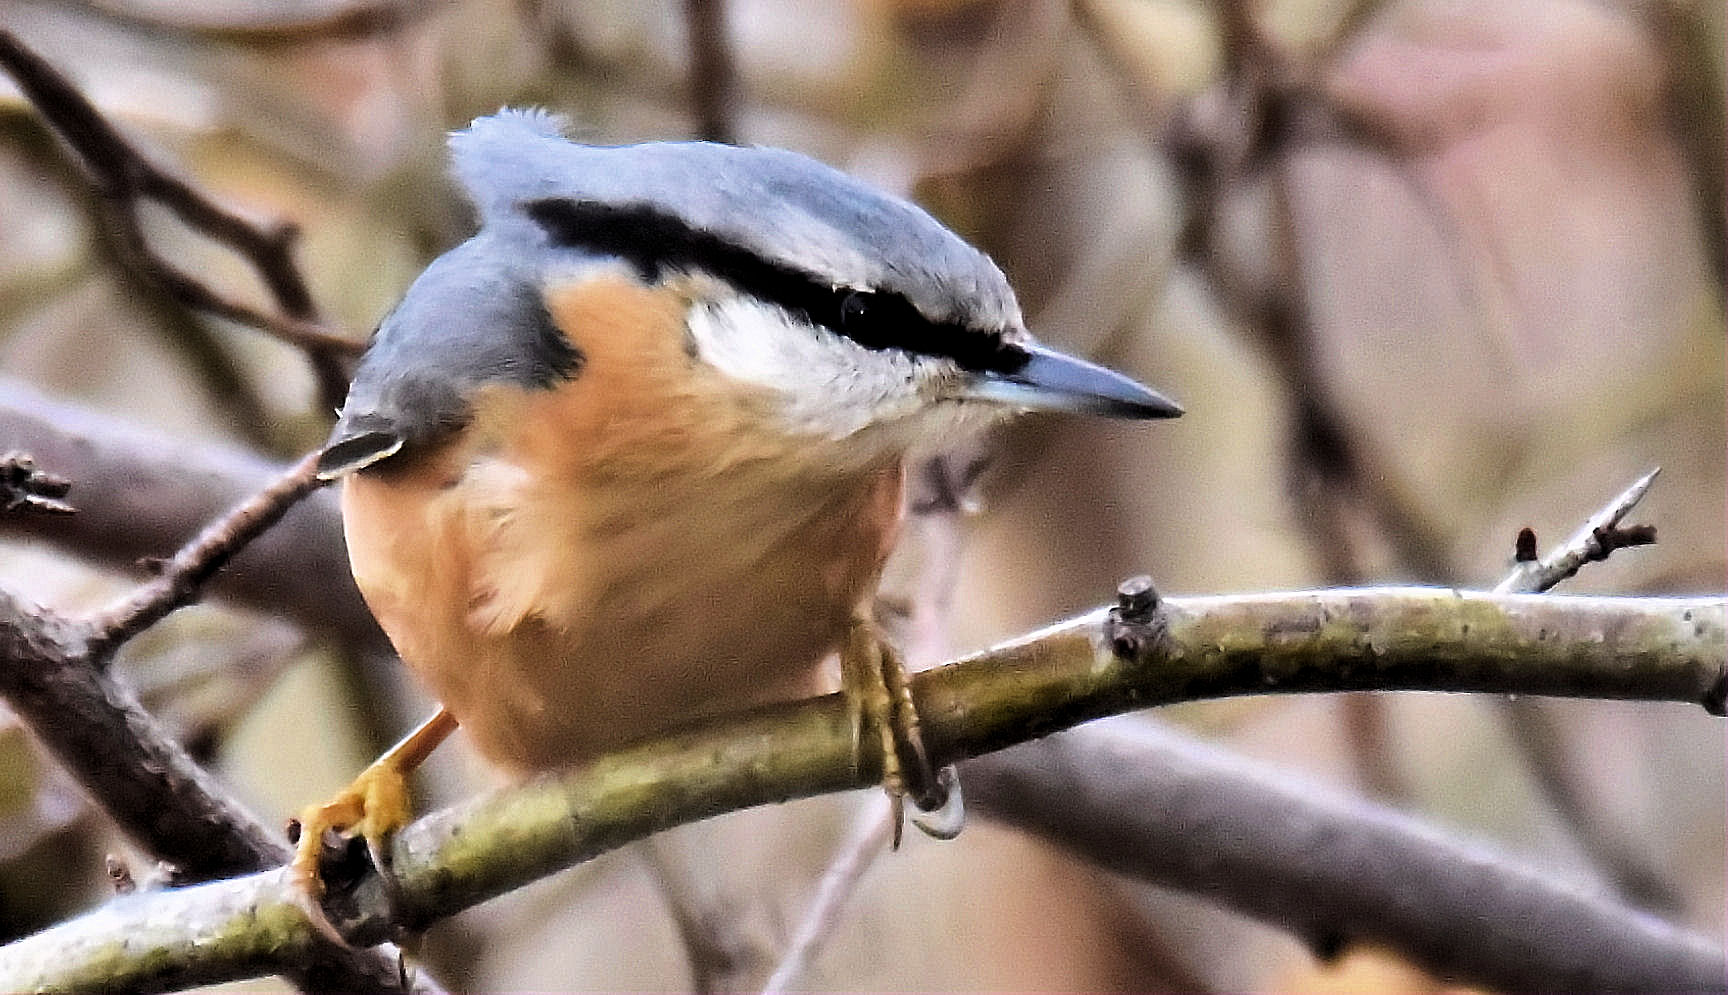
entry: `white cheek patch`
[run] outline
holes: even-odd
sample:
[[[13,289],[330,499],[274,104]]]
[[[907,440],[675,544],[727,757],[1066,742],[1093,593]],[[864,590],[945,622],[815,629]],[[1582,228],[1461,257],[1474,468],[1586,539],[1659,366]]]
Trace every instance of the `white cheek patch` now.
[[[918,361],[898,350],[868,350],[837,334],[792,320],[783,310],[746,295],[734,295],[694,304],[689,311],[688,327],[700,358],[731,378],[773,391],[781,400],[789,429],[832,439],[845,438],[876,422],[912,413],[923,405],[918,392],[920,373]]]

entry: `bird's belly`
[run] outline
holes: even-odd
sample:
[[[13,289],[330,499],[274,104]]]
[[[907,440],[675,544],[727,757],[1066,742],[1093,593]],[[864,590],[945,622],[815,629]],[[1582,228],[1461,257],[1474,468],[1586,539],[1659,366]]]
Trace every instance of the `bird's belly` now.
[[[561,767],[697,717],[810,694],[822,688],[821,664],[872,592],[898,520],[899,466],[822,481],[746,469],[716,478],[662,478],[652,487],[604,476],[553,480],[484,459],[464,469],[459,478],[407,502],[397,490],[414,482],[395,478],[354,478],[343,493],[349,535],[388,535],[386,542],[350,543],[356,579],[398,650],[457,718],[483,756],[510,769],[531,770]],[[393,530],[358,520],[382,515],[400,520]],[[422,514],[403,517],[401,508],[417,506]]]

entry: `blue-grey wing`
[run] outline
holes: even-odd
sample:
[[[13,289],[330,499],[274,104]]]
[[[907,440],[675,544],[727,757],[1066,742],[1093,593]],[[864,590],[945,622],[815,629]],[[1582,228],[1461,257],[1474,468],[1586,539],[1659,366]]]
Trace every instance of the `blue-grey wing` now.
[[[347,398],[320,461],[320,472],[329,478],[362,469],[399,452],[435,442],[466,423],[471,392],[485,383],[500,381],[526,386],[546,386],[577,373],[582,357],[554,325],[544,305],[535,246],[518,245],[509,233],[485,230],[437,259],[417,278],[396,308],[383,320],[358,367]]]

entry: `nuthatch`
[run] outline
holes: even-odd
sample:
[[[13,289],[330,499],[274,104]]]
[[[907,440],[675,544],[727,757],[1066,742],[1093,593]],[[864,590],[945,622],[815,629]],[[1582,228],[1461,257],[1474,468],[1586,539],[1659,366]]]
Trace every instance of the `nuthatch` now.
[[[996,265],[921,210],[793,152],[693,142],[592,148],[565,140],[557,117],[508,109],[451,137],[454,171],[480,212],[480,232],[431,264],[376,331],[319,466],[325,477],[343,477],[342,514],[355,579],[382,627],[445,709],[331,805],[310,811],[301,871],[315,873],[317,839],[328,825],[354,826],[372,839],[403,819],[401,776],[459,722],[484,758],[519,772],[560,768],[695,717],[817,692],[823,658],[856,641],[898,524],[907,456],[1014,410],[1043,409],[1145,419],[1180,415],[1175,403],[1123,376],[1040,346],[1027,333],[1013,292]]]

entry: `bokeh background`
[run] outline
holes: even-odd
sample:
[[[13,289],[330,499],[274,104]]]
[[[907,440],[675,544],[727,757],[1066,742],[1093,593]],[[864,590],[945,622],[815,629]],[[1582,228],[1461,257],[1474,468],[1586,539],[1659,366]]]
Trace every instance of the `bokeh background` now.
[[[0,23],[51,60],[154,159],[245,214],[301,226],[300,262],[333,325],[363,338],[429,259],[465,236],[471,221],[444,174],[443,134],[507,103],[564,111],[595,142],[711,135],[805,151],[926,205],[1001,262],[1039,336],[1155,383],[1189,409],[1173,424],[1032,420],[949,457],[944,470],[969,512],[957,526],[913,530],[890,578],[894,597],[942,601],[940,631],[919,631],[915,654],[928,663],[1106,601],[1121,577],[1147,571],[1167,593],[1214,593],[1379,581],[1491,586],[1509,568],[1516,531],[1530,525],[1546,550],[1649,467],[1664,472],[1633,520],[1655,523],[1662,542],[1588,568],[1566,591],[1719,594],[1725,585],[1724,6],[1717,0],[804,0],[729,0],[714,32],[686,4],[606,1],[6,0]],[[1304,779],[1379,797],[1718,936],[1724,926],[1724,726],[1694,706],[1502,701],[1450,694],[1245,699],[1168,709],[1158,714]],[[949,845],[918,838],[876,862],[806,983],[865,989],[1336,988],[1348,974],[1407,991],[1430,983],[1371,955],[1319,966],[1295,940],[1192,898],[1122,881],[984,821]],[[298,352],[257,332],[192,316],[119,266],[97,198],[32,110],[0,77],[0,376],[204,450],[243,449],[284,461],[320,442],[331,419]],[[650,849],[632,847],[473,911],[429,934],[424,960],[447,983],[468,989],[680,989],[697,983],[672,908],[694,909],[746,978],[783,945],[863,797],[800,802],[700,826]],[[426,706],[388,673],[287,620],[212,605],[183,611],[128,648],[125,672],[258,811],[274,818],[332,791]],[[101,901],[103,856],[127,848],[15,724],[0,721],[0,932],[23,933]],[[128,580],[65,553],[45,522],[0,543],[0,583],[56,607],[100,605]],[[238,297],[266,301],[248,267],[163,214],[146,216],[153,243],[186,271]],[[427,802],[461,798],[490,780],[458,744],[432,766]]]

